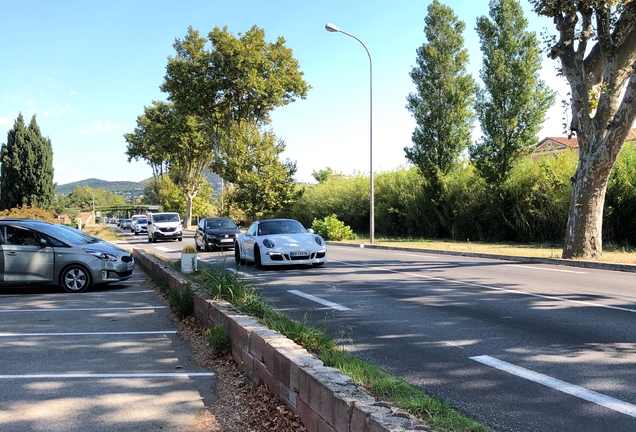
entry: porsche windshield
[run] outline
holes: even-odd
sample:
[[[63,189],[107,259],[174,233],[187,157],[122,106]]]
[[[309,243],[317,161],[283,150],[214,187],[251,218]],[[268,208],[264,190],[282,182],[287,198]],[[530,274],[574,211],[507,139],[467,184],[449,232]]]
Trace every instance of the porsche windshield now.
[[[294,234],[305,233],[307,232],[303,226],[299,222],[292,220],[281,220],[279,221],[269,221],[260,223],[258,230],[259,230],[259,235],[288,234]]]

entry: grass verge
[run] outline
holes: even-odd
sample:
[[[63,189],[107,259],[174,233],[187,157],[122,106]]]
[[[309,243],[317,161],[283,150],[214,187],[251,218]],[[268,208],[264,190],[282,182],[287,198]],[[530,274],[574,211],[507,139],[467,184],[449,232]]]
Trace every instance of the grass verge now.
[[[413,238],[374,238],[374,244],[382,246],[392,246],[408,248],[415,248],[461,252],[482,253],[509,256],[517,256],[547,258],[562,258],[562,245],[546,243],[531,243],[527,244],[509,243],[490,243],[465,241],[433,240]],[[636,248],[608,243],[603,246],[603,256],[596,261],[620,264],[636,264]],[[355,240],[347,240],[342,243],[368,244],[370,239],[359,237]]]
[[[388,402],[416,416],[440,432],[487,432],[493,430],[465,416],[445,402],[426,394],[418,388],[349,353],[337,345],[327,331],[326,322],[318,325],[312,325],[306,317],[298,323],[286,315],[276,311],[273,307],[265,302],[254,283],[240,278],[236,273],[220,268],[200,268],[198,272],[184,275],[195,284],[196,290],[215,299],[227,301],[240,311],[257,319],[265,326],[284,335],[317,356],[327,366],[334,367],[371,392],[377,400]],[[180,272],[180,262],[173,262],[171,267]]]
[[[124,240],[127,238],[117,231],[112,228],[107,226],[97,225],[86,225],[82,227],[82,231],[90,235],[98,237],[106,241],[119,241]]]

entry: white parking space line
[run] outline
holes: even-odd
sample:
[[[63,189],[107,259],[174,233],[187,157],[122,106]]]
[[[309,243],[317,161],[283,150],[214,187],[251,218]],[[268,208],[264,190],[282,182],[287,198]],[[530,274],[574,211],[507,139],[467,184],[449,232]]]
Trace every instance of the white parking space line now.
[[[432,276],[409,272],[405,272],[386,268],[348,262],[330,261],[333,263],[337,263],[350,266],[354,266],[367,268],[386,272],[406,275],[418,278],[469,286],[491,290],[511,293],[539,298],[589,306],[626,312],[632,313],[636,313],[636,309],[625,308],[617,306],[605,305],[587,301],[577,300],[554,296],[532,293],[523,291],[497,287],[486,285]]]
[[[435,260],[440,260],[440,258],[435,256],[417,254],[397,253],[395,253],[395,255],[413,257],[423,258]]]
[[[579,398],[630,416],[636,418],[636,405],[625,402],[563,381],[508,363],[486,355],[480,356],[470,357],[471,359],[481,363],[506,372],[543,385]]]
[[[211,373],[148,373],[126,374],[40,374],[18,375],[0,375],[0,379],[58,379],[81,378],[144,378],[167,377],[180,378],[203,377],[208,377],[215,376],[215,373],[209,372]]]
[[[163,309],[168,307],[166,306],[145,306],[143,307],[132,307],[110,308],[53,308],[27,309],[5,310],[0,310],[0,313],[19,312],[41,312],[80,311],[113,311],[136,310],[144,310]]]
[[[166,331],[141,331],[133,332],[135,331],[125,332],[86,332],[64,333],[0,333],[0,337],[22,337],[45,336],[83,336],[106,335],[138,335],[175,334],[178,332],[175,330],[168,330]]]
[[[559,272],[569,273],[582,274],[588,274],[585,272],[559,269],[547,268],[537,267],[526,265],[508,264],[508,266],[513,267],[532,269]]]
[[[342,311],[351,310],[351,309],[342,305],[329,301],[320,298],[297,290],[288,290],[289,293],[299,296],[304,298],[318,303],[336,310]]]

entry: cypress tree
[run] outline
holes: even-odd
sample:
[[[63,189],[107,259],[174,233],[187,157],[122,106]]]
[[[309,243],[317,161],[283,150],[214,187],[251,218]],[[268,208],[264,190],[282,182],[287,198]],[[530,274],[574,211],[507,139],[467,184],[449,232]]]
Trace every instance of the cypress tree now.
[[[524,16],[522,7],[517,0],[490,0],[490,19],[484,16],[478,18],[476,30],[480,38],[483,57],[483,66],[480,73],[485,86],[478,91],[475,107],[484,136],[470,148],[470,155],[482,177],[490,184],[497,186],[506,180],[515,162],[525,153],[529,153],[538,141],[537,135],[541,128],[547,111],[554,101],[554,94],[539,77],[541,66],[539,43],[535,33],[527,30],[528,22]]]
[[[439,188],[440,177],[450,171],[456,164],[460,155],[471,143],[474,115],[472,108],[476,86],[472,77],[466,70],[469,59],[462,34],[466,25],[459,20],[451,8],[435,0],[428,7],[424,30],[427,42],[417,49],[417,66],[412,69],[410,75],[417,89],[416,93],[409,94],[407,107],[415,119],[417,126],[412,136],[413,147],[404,149],[408,160],[418,167],[428,180]]]
[[[24,117],[20,113],[7,137],[7,143],[0,148],[0,159],[2,164],[0,174],[0,208],[8,209],[24,205],[48,209],[54,201],[53,167],[52,163],[53,157],[52,147],[50,139],[43,137],[34,115],[29,125],[25,126]]]

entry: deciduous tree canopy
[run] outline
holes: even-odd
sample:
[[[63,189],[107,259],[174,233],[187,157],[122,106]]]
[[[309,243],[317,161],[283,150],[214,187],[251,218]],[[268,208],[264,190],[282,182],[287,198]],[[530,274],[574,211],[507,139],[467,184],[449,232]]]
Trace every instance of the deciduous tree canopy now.
[[[293,178],[296,171],[296,164],[288,160],[284,162],[280,162],[280,154],[285,150],[285,144],[270,131],[261,132],[255,124],[243,123],[232,126],[231,135],[222,140],[223,151],[226,156],[220,171],[223,177],[234,183],[234,189],[227,199],[236,204],[252,219],[270,215],[291,202],[296,196],[296,188]]]
[[[212,163],[214,155],[210,148],[210,141],[204,127],[198,117],[181,113],[172,103],[154,102],[152,106],[144,108],[144,115],[137,118],[137,127],[133,134],[125,134],[125,138],[128,143],[127,153],[129,161],[133,159],[145,159],[152,166],[155,179],[167,174],[180,191],[186,203],[184,217],[188,227],[192,217],[192,202],[202,185],[206,182],[204,172]],[[162,183],[155,181],[155,186]]]
[[[573,180],[573,189],[563,253],[563,258],[599,257],[602,253],[602,226],[604,202],[609,178],[613,167],[636,118],[636,75],[634,71],[636,59],[636,2],[627,0],[612,1],[592,0],[573,1],[531,0],[536,13],[553,18],[558,35],[550,41],[549,57],[560,60],[561,70],[571,88],[572,130],[577,135],[579,148],[579,160]]]

